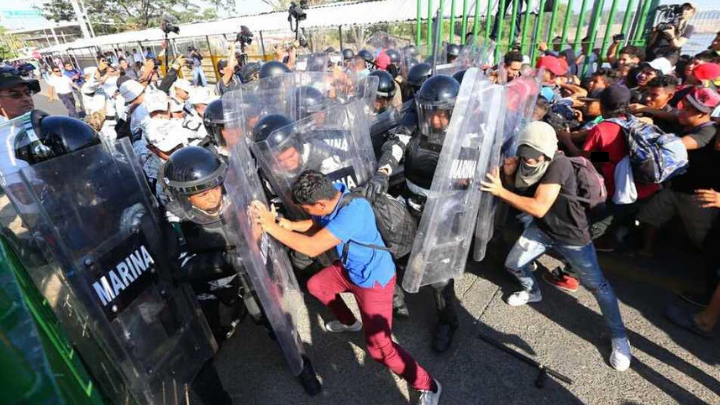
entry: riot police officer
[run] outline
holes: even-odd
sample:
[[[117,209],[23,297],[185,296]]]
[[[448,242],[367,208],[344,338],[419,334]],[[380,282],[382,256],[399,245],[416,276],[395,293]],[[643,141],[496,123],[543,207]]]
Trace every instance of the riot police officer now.
[[[429,193],[447,128],[449,124],[460,85],[454,78],[446,75],[437,75],[426,80],[415,97],[417,116],[417,129],[410,134],[406,132],[399,132],[383,146],[383,153],[380,158],[378,172],[369,182],[367,187],[369,195],[387,191],[389,177],[398,167],[404,156],[404,173],[406,180],[406,187],[403,195],[412,214],[419,220],[422,215],[425,200]],[[456,311],[457,299],[454,290],[454,280],[433,285],[438,320],[435,330],[432,346],[437,352],[444,352],[449,349],[455,332],[459,324]]]
[[[348,48],[346,48],[342,50],[342,55],[344,66],[345,68],[349,69],[351,68],[352,62],[355,57],[355,53],[352,49]]]
[[[421,87],[426,80],[432,75],[432,66],[428,63],[419,63],[413,66],[409,69],[406,81],[404,82],[403,91],[403,102],[410,100]]]
[[[380,114],[392,106],[392,101],[396,93],[395,82],[391,74],[385,71],[381,71],[377,70],[372,72],[369,76],[374,76],[379,78],[377,93],[374,110],[375,114]]]
[[[183,217],[181,227],[189,255],[186,260],[193,263],[183,269],[188,278],[214,277],[225,285],[232,285],[225,298],[243,302],[248,312],[258,324],[265,325],[272,334],[274,327],[271,320],[264,315],[271,308],[263,308],[258,298],[242,263],[240,247],[234,243],[241,231],[232,227],[233,207],[224,187],[227,164],[208,149],[190,146],[177,151],[171,156],[164,168],[164,178],[178,210]],[[302,385],[311,396],[320,392],[321,387],[309,360],[303,355],[304,368],[297,376]],[[215,288],[210,291],[218,296],[219,288]],[[240,295],[234,286],[241,286]],[[282,334],[286,331],[275,331]]]
[[[363,49],[357,53],[356,57],[363,59],[365,63],[365,65],[368,70],[372,70],[374,67],[375,57],[370,51]]]
[[[446,48],[446,62],[449,63],[454,63],[457,58],[459,57],[461,50],[460,46],[455,44],[448,44]]]
[[[172,247],[165,244],[162,227],[149,212],[156,207],[147,204],[148,186],[138,181],[138,173],[132,161],[136,159],[128,139],[121,140],[115,150],[109,152],[102,146],[96,133],[82,121],[67,117],[50,117],[38,110],[27,115],[27,125],[16,141],[15,155],[34,168],[34,181],[49,193],[34,202],[44,207],[48,215],[30,230],[39,238],[52,237],[57,243],[47,247],[56,259],[59,272],[72,272],[72,277],[60,278],[64,288],[73,291],[71,306],[81,308],[83,313],[108,319],[87,319],[92,341],[85,334],[74,342],[98,385],[107,390],[104,394],[115,398],[125,388],[140,403],[160,402],[163,395],[173,395],[172,379],[180,390],[188,383],[205,404],[231,404],[232,400],[223,387],[212,360],[215,347],[211,337],[204,333],[206,329],[184,288],[173,281],[180,263],[164,253]],[[59,318],[70,335],[76,327],[65,315],[65,307],[56,309]],[[81,253],[85,258],[81,264],[69,262],[63,258]],[[75,219],[78,214],[94,218],[91,223],[80,224]],[[104,348],[105,357],[96,358],[93,344]],[[122,376],[121,380],[107,381],[112,376]],[[131,265],[130,256],[137,260]]]

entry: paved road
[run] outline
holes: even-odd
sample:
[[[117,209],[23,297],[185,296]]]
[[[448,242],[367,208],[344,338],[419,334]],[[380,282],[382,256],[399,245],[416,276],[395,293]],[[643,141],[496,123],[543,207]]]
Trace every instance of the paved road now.
[[[518,287],[505,273],[501,264],[508,245],[493,245],[484,263],[469,263],[466,274],[456,282],[456,290],[462,304],[460,312],[461,326],[451,351],[443,355],[434,354],[429,347],[434,318],[431,292],[426,289],[408,298],[412,319],[395,321],[394,337],[444,385],[442,405],[495,404],[620,404],[625,405],[720,404],[720,347],[717,336],[711,342],[674,328],[662,315],[666,304],[677,301],[673,291],[700,288],[701,272],[697,255],[684,238],[678,226],[663,234],[670,239],[661,241],[657,259],[645,261],[619,254],[601,255],[601,263],[621,302],[621,309],[635,355],[631,369],[624,373],[615,372],[606,362],[610,351],[609,338],[593,296],[583,289],[572,295],[542,284],[543,302],[519,308],[510,308],[502,299]],[[402,381],[366,356],[361,334],[332,335],[323,331],[322,324],[330,313],[306,293],[307,308],[299,312],[298,323],[306,348],[324,384],[324,392],[316,398],[308,397],[290,375],[275,345],[267,337],[263,329],[246,320],[240,327],[239,334],[222,346],[217,357],[218,369],[236,404],[380,405],[414,403],[418,396]],[[571,386],[550,379],[543,390],[533,387],[538,372],[477,338],[481,331],[563,373],[575,381]],[[56,114],[65,112],[61,102],[48,103],[45,96],[37,95],[36,107]],[[558,264],[552,258],[544,257],[540,262],[550,269]],[[506,235],[506,242],[511,243],[514,235]]]
[[[61,101],[57,100],[50,102],[47,96],[48,92],[48,84],[41,80],[41,93],[34,96],[35,108],[46,112],[51,115],[68,115],[67,111]]]

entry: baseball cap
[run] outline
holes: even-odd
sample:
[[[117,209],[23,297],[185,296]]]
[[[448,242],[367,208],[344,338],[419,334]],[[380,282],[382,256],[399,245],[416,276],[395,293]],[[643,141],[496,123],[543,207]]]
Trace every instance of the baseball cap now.
[[[188,80],[184,79],[178,79],[174,82],[173,87],[178,88],[185,91],[185,92],[190,93],[192,90],[192,86],[190,82]]]
[[[714,111],[720,104],[720,94],[711,88],[698,86],[686,96],[684,100],[689,103],[700,112],[708,114]]]
[[[169,152],[178,147],[187,145],[188,141],[187,132],[179,125],[177,120],[153,119],[152,118],[143,132],[148,143],[163,152]]]
[[[164,92],[157,90],[153,91],[148,91],[144,98],[144,102],[149,114],[156,111],[167,111],[169,107],[169,98]]]
[[[644,62],[640,64],[640,67],[643,68],[648,66],[660,72],[665,75],[669,74],[673,71],[673,67],[671,62],[665,58],[657,58],[650,62]]]
[[[708,80],[713,81],[719,77],[720,77],[720,65],[713,63],[706,63],[701,65],[694,68],[692,74],[699,80]]]
[[[542,87],[542,88],[540,92],[540,96],[544,98],[549,102],[551,102],[555,98],[555,94],[554,90],[550,87]]]
[[[40,86],[38,80],[24,80],[20,75],[17,69],[10,67],[0,67],[0,89],[9,89],[14,87],[20,84],[26,84],[31,91],[36,93],[40,91]]]
[[[119,89],[120,94],[125,100],[125,105],[129,104],[138,97],[145,91],[145,87],[138,82],[134,80],[130,80],[123,82]]]
[[[213,101],[218,97],[212,94],[205,88],[197,88],[191,93],[190,101],[192,105],[203,104],[208,104]]]
[[[90,66],[92,67],[86,67],[83,71],[84,75],[93,75],[97,72],[98,68],[94,66]]]
[[[175,113],[182,112],[184,107],[184,103],[182,103],[173,98],[170,98],[170,111],[171,113]]]
[[[567,74],[567,67],[564,68],[562,64],[558,58],[551,55],[541,57],[537,62],[536,67],[537,69],[544,68],[556,75],[561,76]]]
[[[604,89],[599,95],[599,99],[603,107],[611,111],[620,109],[628,106],[631,100],[631,92],[627,87],[620,85],[613,85]]]

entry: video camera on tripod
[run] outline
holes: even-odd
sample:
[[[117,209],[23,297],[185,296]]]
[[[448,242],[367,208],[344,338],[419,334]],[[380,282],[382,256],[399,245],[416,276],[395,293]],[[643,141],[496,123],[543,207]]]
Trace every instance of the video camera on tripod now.
[[[304,36],[300,31],[299,26],[299,22],[304,20],[308,17],[304,9],[307,9],[307,0],[301,0],[299,7],[295,2],[291,2],[288,11],[288,21],[290,24],[291,31],[295,33],[295,39],[299,42],[300,46],[305,47],[307,46],[307,42]],[[294,27],[293,26],[293,21],[295,22]]]
[[[161,30],[165,33],[166,37],[170,33],[179,34],[180,30],[179,24],[179,20],[170,14],[164,13],[161,18]]]
[[[254,34],[250,30],[249,28],[243,25],[241,28],[240,32],[237,33],[236,38],[236,42],[240,42],[240,52],[235,51],[235,56],[238,63],[236,67],[236,72],[239,73],[240,69],[247,64],[249,60],[246,51],[246,47],[252,43],[253,38]]]

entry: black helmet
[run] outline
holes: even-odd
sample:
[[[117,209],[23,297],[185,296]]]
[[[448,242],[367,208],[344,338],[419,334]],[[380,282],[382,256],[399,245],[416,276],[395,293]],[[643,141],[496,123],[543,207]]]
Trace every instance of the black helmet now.
[[[453,44],[448,44],[446,48],[447,54],[447,63],[452,63],[460,54],[461,49],[459,45]]]
[[[227,166],[219,157],[209,150],[198,146],[186,146],[172,153],[163,169],[163,181],[167,187],[174,202],[178,204],[188,218],[199,223],[212,221],[208,216],[211,212],[198,210],[190,202],[189,197],[212,189],[222,185],[226,174]],[[222,201],[218,201],[217,212],[222,208]]]
[[[100,144],[100,140],[96,132],[83,121],[73,118],[61,116],[50,116],[41,110],[34,110],[28,114],[28,122],[24,130],[15,140],[14,148],[16,157],[32,165]]]
[[[327,60],[326,55],[320,54],[312,54],[308,57],[307,62],[306,71],[311,72],[324,72],[327,68]]]
[[[259,76],[260,79],[279,76],[286,73],[290,73],[291,71],[284,63],[277,61],[270,61],[263,64],[260,69]]]
[[[218,146],[225,146],[226,142],[222,134],[222,129],[225,124],[223,105],[221,98],[211,102],[206,106],[205,113],[203,117],[203,123],[207,132]]]
[[[325,53],[335,53],[336,51],[334,47],[330,46],[325,49]]]
[[[460,83],[462,83],[464,76],[467,71],[467,69],[462,70],[458,71],[457,72],[453,74],[453,78]]]
[[[358,52],[357,57],[358,57],[362,58],[365,62],[366,63],[366,67],[371,68],[374,64],[375,58],[371,52],[367,50],[363,49]]]
[[[415,46],[413,45],[407,45],[405,49],[406,54],[412,57],[414,57],[418,55],[418,53]]]
[[[432,74],[432,66],[427,63],[418,63],[410,68],[408,72],[407,83],[411,86],[417,91],[423,84]]]
[[[295,119],[300,120],[320,111],[326,107],[328,103],[328,99],[316,88],[309,86],[301,86],[292,90],[289,96],[289,104],[296,113]]]
[[[395,82],[391,74],[385,71],[376,70],[376,71],[371,72],[369,76],[375,76],[379,79],[377,91],[377,97],[388,98],[393,98],[396,90],[395,86]]]
[[[415,95],[416,108],[418,115],[418,125],[421,135],[427,137],[429,141],[437,144],[442,145],[447,127],[453,111],[460,87],[459,82],[452,77],[447,75],[436,75],[426,80],[420,89]],[[437,117],[440,112],[446,119],[443,127],[436,127],[434,121],[433,117]]]
[[[293,127],[293,121],[284,115],[280,114],[269,114],[260,119],[253,129],[253,141],[256,143],[267,141],[270,147],[274,147],[283,143],[292,136],[294,128]],[[280,129],[286,129],[282,131],[276,131]],[[269,137],[273,134],[272,138]]]
[[[390,60],[392,64],[399,65],[401,61],[401,57],[400,53],[396,50],[392,49],[388,49],[385,53],[390,57]]]
[[[355,56],[355,54],[353,50],[349,48],[346,48],[342,50],[342,53],[343,59],[347,61],[348,60],[353,59]]]
[[[248,83],[257,80],[259,77],[260,68],[260,64],[253,62],[254,63],[249,63],[243,66],[240,72],[241,79],[243,83]]]

